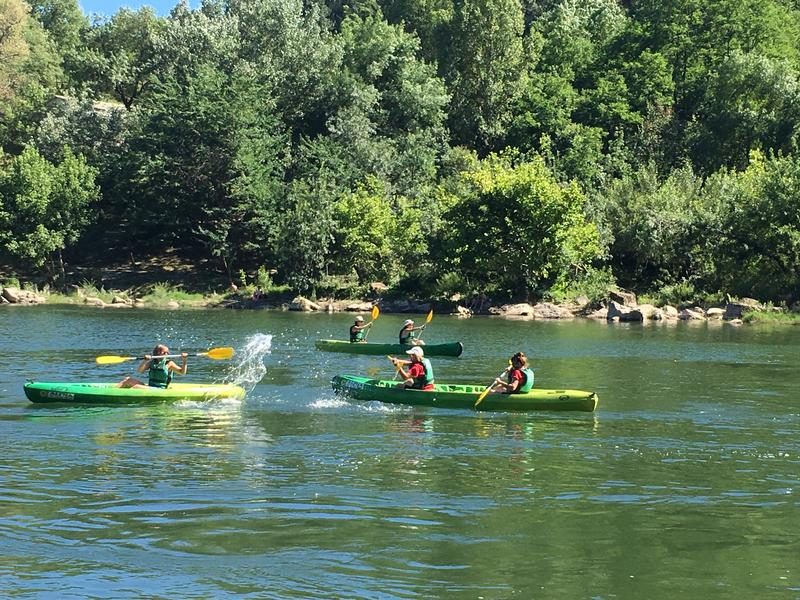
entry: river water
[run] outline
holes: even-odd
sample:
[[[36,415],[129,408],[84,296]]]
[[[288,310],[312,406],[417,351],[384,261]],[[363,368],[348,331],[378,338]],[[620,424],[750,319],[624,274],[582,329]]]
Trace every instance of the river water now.
[[[463,340],[466,353],[459,359],[433,358],[438,381],[489,384],[516,349],[531,356],[538,386],[595,390],[601,399],[596,413],[480,413],[342,401],[330,392],[329,377],[342,371],[391,377],[393,370],[387,359],[315,352],[314,338],[344,338],[351,316],[248,311],[117,311],[66,307],[4,308],[0,313],[5,349],[0,386],[0,590],[8,598],[512,598],[663,599],[800,598],[800,327],[735,326],[717,323],[656,325],[460,319],[437,314],[426,331],[428,343]],[[136,362],[100,367],[93,362],[98,354],[144,355],[158,341],[192,352],[229,344],[238,350],[232,362],[193,358],[185,381],[238,380],[250,389],[244,400],[145,406],[89,407],[29,404],[21,389],[26,378],[57,381],[116,380],[133,373]],[[369,336],[372,341],[392,341],[404,316],[382,314]]]

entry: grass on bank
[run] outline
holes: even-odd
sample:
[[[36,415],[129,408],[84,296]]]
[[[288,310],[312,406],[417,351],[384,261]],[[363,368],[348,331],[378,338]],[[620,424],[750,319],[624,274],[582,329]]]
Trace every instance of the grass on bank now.
[[[138,300],[150,307],[165,307],[172,302],[176,302],[182,306],[205,306],[221,300],[222,296],[214,293],[208,294],[187,292],[178,285],[174,285],[167,283],[154,283],[135,290],[107,290],[85,281],[71,292],[67,293],[52,291],[47,287],[41,289],[29,288],[35,292],[44,295],[48,304],[85,304],[87,298],[96,298],[107,304],[111,304],[115,298],[120,298],[128,304]]]

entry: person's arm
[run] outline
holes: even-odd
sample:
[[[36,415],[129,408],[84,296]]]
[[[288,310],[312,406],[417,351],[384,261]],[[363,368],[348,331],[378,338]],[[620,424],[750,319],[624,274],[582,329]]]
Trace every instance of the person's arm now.
[[[404,360],[393,358],[392,362],[397,368],[398,372],[403,379],[408,379],[409,375],[407,371],[404,370],[403,365],[408,365],[411,361]]]
[[[137,372],[142,373],[146,372],[149,369],[150,365],[151,359],[150,355],[145,355],[144,359],[137,368]]]
[[[188,371],[187,360],[188,354],[184,352],[181,353],[182,363],[180,367],[174,362],[170,361],[169,365],[169,369],[181,375],[186,375]]]

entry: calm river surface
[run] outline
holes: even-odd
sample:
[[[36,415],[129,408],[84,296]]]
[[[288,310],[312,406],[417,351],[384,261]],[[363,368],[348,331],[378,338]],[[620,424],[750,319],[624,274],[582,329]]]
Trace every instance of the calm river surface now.
[[[620,325],[583,321],[566,323],[436,316],[426,331],[428,343],[463,340],[466,353],[459,359],[434,358],[438,381],[489,383],[518,348],[532,356],[538,386],[595,390],[601,399],[596,413],[479,413],[342,401],[329,391],[330,376],[342,372],[393,375],[387,359],[320,353],[313,348],[314,338],[344,337],[352,316],[246,311],[119,311],[78,308],[2,308],[0,326],[5,345],[0,392],[0,595],[12,598],[394,598],[732,599],[800,598],[800,327],[733,326],[725,324]],[[117,407],[40,406],[27,402],[21,389],[26,378],[57,381],[115,380],[132,373],[137,363],[97,367],[97,354],[145,354],[158,341],[192,352],[229,344],[238,350],[232,362],[191,359],[188,381],[256,379],[244,401]],[[392,341],[404,316],[381,314],[369,340]]]

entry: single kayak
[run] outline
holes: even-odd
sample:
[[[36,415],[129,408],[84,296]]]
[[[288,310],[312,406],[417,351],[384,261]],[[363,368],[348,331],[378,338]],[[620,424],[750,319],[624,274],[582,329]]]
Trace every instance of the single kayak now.
[[[118,388],[115,383],[68,383],[27,381],[24,385],[24,393],[30,401],[36,403],[48,403],[57,402],[102,404],[125,403],[152,403],[181,400],[242,399],[245,395],[245,391],[241,386],[230,384],[213,384],[173,383],[167,388],[148,387],[138,388]]]
[[[402,354],[413,346],[408,346],[399,344],[363,342],[359,343],[353,343],[343,340],[316,340],[315,345],[317,349],[330,352],[337,352],[370,355]],[[459,342],[436,344],[426,344],[421,346],[426,356],[437,356],[458,357],[463,353],[463,344]]]
[[[430,391],[405,389],[398,387],[397,380],[380,380],[352,375],[337,375],[332,380],[332,388],[338,393],[360,400],[445,408],[472,409],[486,386],[463,384],[434,384],[435,389]],[[599,399],[594,392],[570,390],[539,389],[535,388],[528,392],[515,394],[488,393],[476,410],[531,411],[537,410],[556,411],[594,411]]]

